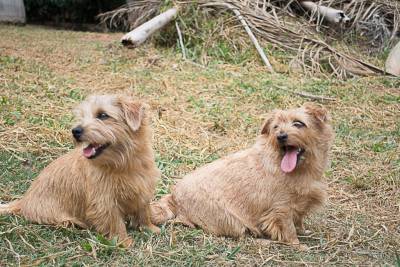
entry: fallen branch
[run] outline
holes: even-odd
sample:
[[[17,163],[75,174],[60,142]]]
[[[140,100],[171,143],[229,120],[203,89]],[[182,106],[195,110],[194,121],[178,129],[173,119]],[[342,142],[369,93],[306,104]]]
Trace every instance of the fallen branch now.
[[[336,101],[336,99],[334,98],[323,96],[315,95],[305,92],[293,91],[285,88],[279,87],[278,87],[279,89],[290,93],[296,95],[313,100],[331,101]]]
[[[206,66],[192,61],[190,60],[186,60],[183,62],[188,63],[192,65],[203,69],[207,69],[210,68]]]
[[[134,48],[140,45],[144,42],[155,32],[163,27],[175,18],[177,14],[177,8],[172,8],[146,22],[140,26],[136,28],[122,37],[121,41],[123,45]]]
[[[247,22],[243,16],[241,14],[238,9],[232,5],[225,3],[210,3],[211,6],[218,5],[224,6],[231,10],[236,16],[242,24],[246,31],[259,54],[262,60],[266,66],[269,72],[273,73],[274,71],[268,59],[255,36],[251,30]],[[203,6],[207,6],[209,4],[203,4]]]

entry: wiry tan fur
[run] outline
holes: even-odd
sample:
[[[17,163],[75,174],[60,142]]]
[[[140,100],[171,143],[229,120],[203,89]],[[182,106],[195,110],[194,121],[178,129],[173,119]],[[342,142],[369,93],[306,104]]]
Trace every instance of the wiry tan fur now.
[[[147,105],[123,97],[111,96],[92,96],[82,103],[75,111],[77,123],[84,131],[80,141],[75,149],[54,161],[42,171],[22,198],[9,204],[0,206],[0,214],[10,213],[22,215],[27,219],[42,224],[49,224],[62,225],[71,224],[93,228],[99,232],[111,238],[117,236],[124,245],[129,246],[132,242],[127,233],[126,225],[127,221],[136,226],[145,226],[158,233],[159,229],[150,222],[149,204],[153,196],[159,172],[155,165],[153,151],[151,145],[152,134],[149,124]],[[110,144],[99,156],[93,159],[85,158],[82,153],[83,148],[90,143],[103,144]],[[111,116],[105,120],[101,120],[96,117],[101,111]]]
[[[326,112],[323,108],[312,104],[307,104],[300,108],[288,110],[277,110],[270,113],[262,128],[261,134],[254,145],[250,148],[233,154],[215,161],[202,167],[187,175],[175,185],[171,194],[152,204],[152,220],[154,224],[159,224],[171,219],[185,224],[192,227],[198,226],[213,234],[236,237],[243,237],[247,232],[259,237],[268,237],[282,242],[299,245],[299,241],[296,232],[304,232],[303,221],[304,217],[323,204],[327,196],[326,185],[322,180],[323,173],[328,163],[328,154],[334,135],[328,120]],[[280,165],[283,155],[282,149],[277,140],[277,135],[283,132],[288,133],[288,144],[306,149],[294,172],[285,173],[281,170]],[[307,127],[299,128],[293,126],[294,120],[299,120],[305,123]]]

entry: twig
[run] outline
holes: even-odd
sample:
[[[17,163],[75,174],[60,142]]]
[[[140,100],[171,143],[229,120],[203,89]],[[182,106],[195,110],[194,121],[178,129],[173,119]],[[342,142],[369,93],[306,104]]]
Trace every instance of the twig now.
[[[36,250],[33,246],[24,239],[22,235],[19,235],[19,236],[24,243],[34,251]]]
[[[175,24],[179,39],[179,41],[182,53],[183,59],[187,60],[185,59],[187,58],[186,56],[186,51],[184,46],[182,34],[177,21],[175,21]]]
[[[41,265],[42,262],[46,260],[52,260],[60,256],[69,252],[71,251],[61,251],[53,254],[47,255],[46,255],[42,257],[36,259],[33,263],[24,265],[25,266],[36,266]]]
[[[274,71],[267,57],[264,52],[255,36],[251,30],[247,22],[243,16],[241,14],[237,8],[229,4],[225,3],[210,3],[208,4],[204,4],[201,6],[212,6],[219,5],[224,6],[231,10],[235,14],[242,24],[250,38],[256,49],[261,57],[269,72],[273,73]]]
[[[331,101],[336,101],[336,98],[334,98],[323,96],[314,95],[306,92],[302,92],[294,91],[287,89],[279,87],[277,87],[281,90],[288,92],[292,94],[298,95],[312,100],[316,100]]]
[[[16,252],[15,251],[10,241],[6,238],[5,239],[9,246],[9,249],[8,250],[12,252],[15,256],[18,262],[18,266],[22,265],[20,264],[21,260],[21,256]]]
[[[208,67],[204,65],[198,63],[188,60],[185,61],[185,62],[197,67],[205,69],[208,69]]]

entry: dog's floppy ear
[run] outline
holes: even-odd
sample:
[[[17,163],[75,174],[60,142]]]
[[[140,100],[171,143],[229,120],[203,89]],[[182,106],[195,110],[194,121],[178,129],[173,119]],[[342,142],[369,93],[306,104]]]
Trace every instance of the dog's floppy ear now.
[[[305,108],[306,112],[307,113],[311,115],[320,122],[327,122],[329,118],[328,119],[328,114],[326,109],[316,104],[308,102],[309,103],[306,103],[302,106]]]
[[[144,119],[146,118],[149,107],[146,103],[144,103],[137,101],[129,100],[121,98],[119,98],[118,101],[121,107],[123,114],[124,118],[129,126],[133,131],[137,131],[140,127]]]
[[[275,113],[275,111],[271,111],[273,112],[269,113],[263,123],[261,130],[261,134],[263,134],[268,135],[270,132],[270,124],[272,123]]]

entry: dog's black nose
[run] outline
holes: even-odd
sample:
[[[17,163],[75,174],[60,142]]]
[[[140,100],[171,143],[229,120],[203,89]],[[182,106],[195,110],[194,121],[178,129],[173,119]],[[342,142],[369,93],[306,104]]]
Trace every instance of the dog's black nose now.
[[[288,134],[286,133],[280,133],[277,137],[278,141],[281,143],[282,143],[286,142],[288,138]]]
[[[78,126],[78,127],[73,128],[72,131],[73,136],[76,140],[80,140],[79,139],[82,135],[84,130],[83,129],[83,128]]]

